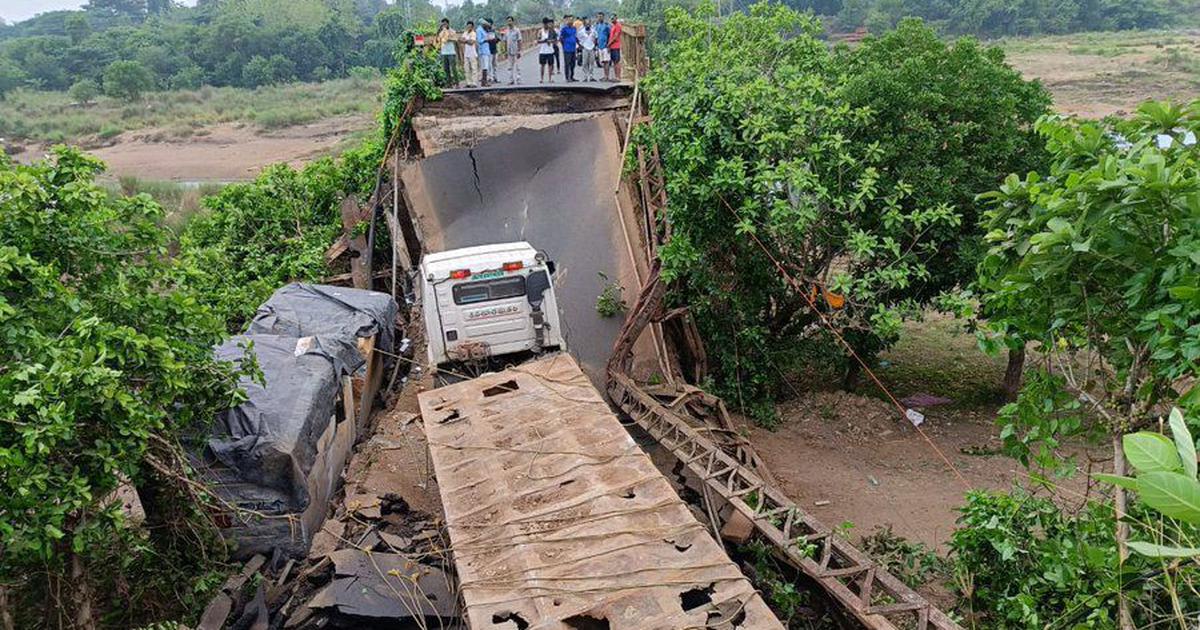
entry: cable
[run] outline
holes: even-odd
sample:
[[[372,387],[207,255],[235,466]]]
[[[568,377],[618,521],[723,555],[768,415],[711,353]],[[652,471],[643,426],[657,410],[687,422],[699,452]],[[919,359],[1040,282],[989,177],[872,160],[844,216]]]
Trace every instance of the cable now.
[[[922,437],[955,475],[969,492],[974,489],[958,469],[920,426],[908,419],[908,410],[891,392],[839,332],[817,306],[814,298],[790,275],[786,269],[767,248],[754,232],[749,231],[750,236],[764,253],[769,258],[785,279],[805,300],[812,312],[816,314],[822,324],[845,348],[848,353],[862,368],[869,377],[898,410],[901,417],[915,428]],[[741,220],[741,215],[717,192],[717,197],[736,219]]]

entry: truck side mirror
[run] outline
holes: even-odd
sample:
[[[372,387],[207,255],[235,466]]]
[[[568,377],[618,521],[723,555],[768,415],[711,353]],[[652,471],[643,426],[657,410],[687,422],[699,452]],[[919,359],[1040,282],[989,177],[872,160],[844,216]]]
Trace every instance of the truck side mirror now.
[[[547,261],[546,266],[548,270],[550,275],[553,275],[556,271],[556,265],[554,261]]]
[[[529,275],[526,279],[526,289],[527,299],[531,305],[536,305],[542,303],[544,292],[551,288],[551,281],[548,273],[542,269]]]

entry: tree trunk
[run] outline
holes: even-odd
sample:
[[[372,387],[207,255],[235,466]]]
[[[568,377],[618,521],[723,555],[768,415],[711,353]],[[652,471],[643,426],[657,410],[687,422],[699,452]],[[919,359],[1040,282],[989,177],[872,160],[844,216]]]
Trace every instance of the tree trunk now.
[[[12,613],[13,608],[11,598],[10,587],[6,585],[0,585],[0,630],[15,630],[15,620]]]
[[[857,361],[851,360],[848,365],[843,380],[842,389],[847,392],[854,392],[859,386],[863,372],[861,364]]]
[[[1118,551],[1118,575],[1121,575],[1124,563],[1128,556],[1127,542],[1129,534],[1128,524],[1124,521],[1127,505],[1127,496],[1124,489],[1119,486],[1115,486],[1114,500],[1116,520],[1117,519],[1115,535]],[[1118,618],[1120,630],[1135,630],[1130,611],[1128,602],[1124,594],[1123,585],[1118,585]],[[1114,475],[1125,476],[1127,472],[1126,463],[1122,447],[1122,435],[1117,431],[1112,437],[1114,456]]]
[[[1015,401],[1019,393],[1022,383],[1023,370],[1026,356],[1025,345],[1023,344],[1018,348],[1010,348],[1008,355],[1008,360],[1003,383],[1004,398],[1006,402],[1010,402]]]
[[[96,630],[96,624],[93,612],[93,605],[94,595],[81,557],[73,552],[69,552],[70,564],[71,586],[74,590],[73,598],[75,607],[74,624],[76,630]]]

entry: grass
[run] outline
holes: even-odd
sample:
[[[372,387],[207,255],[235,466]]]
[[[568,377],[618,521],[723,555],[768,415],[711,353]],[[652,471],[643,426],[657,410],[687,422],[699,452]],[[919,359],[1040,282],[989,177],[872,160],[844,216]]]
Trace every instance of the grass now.
[[[116,182],[110,183],[108,187],[111,194],[123,196],[133,196],[144,193],[155,199],[165,210],[166,216],[163,223],[177,234],[181,233],[188,223],[205,210],[201,203],[204,197],[215,195],[223,188],[224,184],[213,182],[205,182],[197,184],[147,180],[131,176],[121,176]]]
[[[1147,99],[1187,101],[1200,97],[1200,32],[1193,30],[1135,31],[1092,33],[1001,39],[990,42],[1004,49],[1009,63],[1030,78],[1040,79],[1052,90],[1057,108],[1064,112],[1096,118],[1111,114],[1126,115]]]
[[[1002,399],[1002,383],[1006,365],[1006,356],[990,357],[979,349],[974,335],[964,330],[963,321],[931,312],[924,320],[906,323],[899,342],[882,355],[877,375],[898,398],[923,393],[952,399],[952,408],[965,409],[989,408],[997,404]],[[865,384],[860,387],[861,392],[870,394],[878,391],[872,386]]]
[[[135,130],[156,129],[151,138],[158,140],[185,138],[204,134],[205,127],[222,123],[249,123],[262,130],[274,130],[344,115],[373,113],[379,109],[380,78],[359,77],[316,83],[299,83],[250,89],[226,87],[151,93],[139,101],[131,102],[103,97],[88,105],[74,104],[65,92],[19,90],[0,102],[0,137],[43,142],[66,142],[95,145]]]

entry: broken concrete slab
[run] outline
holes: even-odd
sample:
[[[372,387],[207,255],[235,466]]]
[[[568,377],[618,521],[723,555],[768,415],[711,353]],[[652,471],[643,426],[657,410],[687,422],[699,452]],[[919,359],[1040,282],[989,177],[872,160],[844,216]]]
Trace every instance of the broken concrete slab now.
[[[334,580],[308,602],[307,607],[311,609],[331,608],[342,615],[353,617],[396,620],[416,617],[449,619],[457,616],[457,599],[452,592],[453,580],[440,569],[421,563],[401,554],[376,553],[354,549],[341,549],[328,555],[334,564]]]

